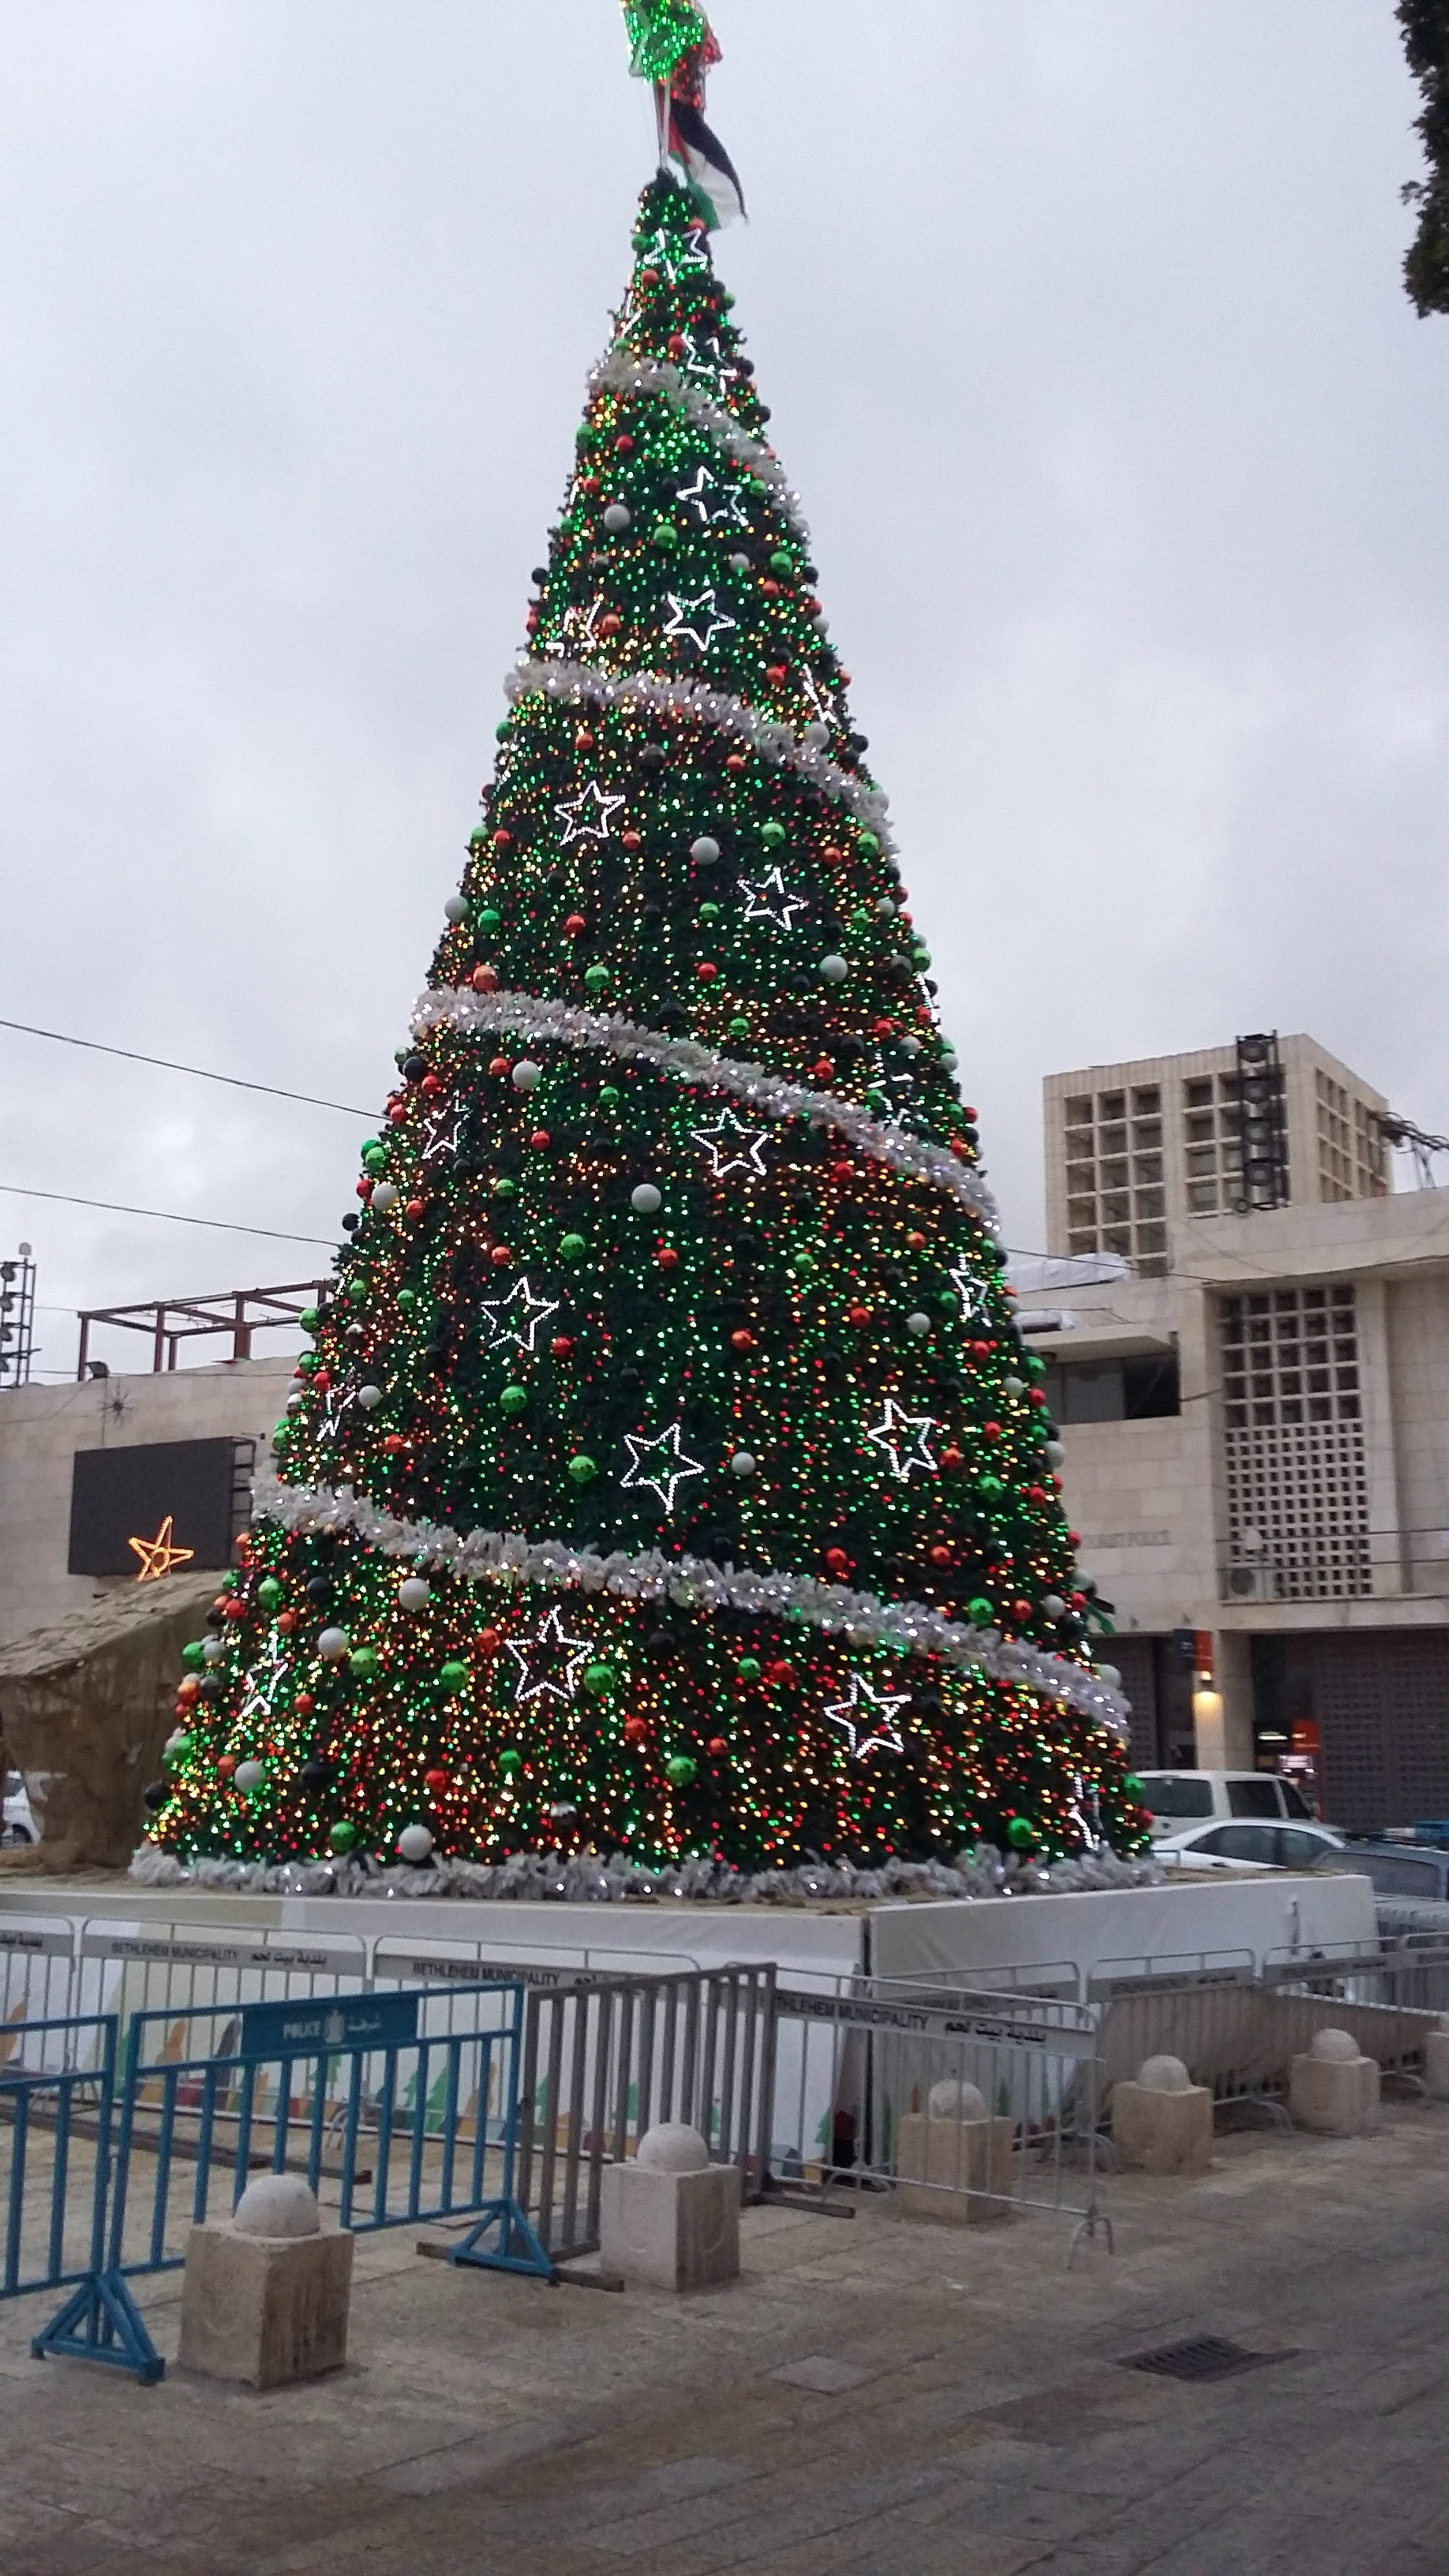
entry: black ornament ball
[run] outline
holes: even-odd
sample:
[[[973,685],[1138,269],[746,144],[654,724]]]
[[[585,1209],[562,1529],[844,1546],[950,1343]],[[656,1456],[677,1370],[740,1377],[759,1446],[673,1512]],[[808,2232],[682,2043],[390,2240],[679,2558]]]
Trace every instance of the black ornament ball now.
[[[143,1804],[150,1813],[156,1813],[167,1803],[170,1793],[169,1785],[163,1780],[150,1783],[143,1792]]]

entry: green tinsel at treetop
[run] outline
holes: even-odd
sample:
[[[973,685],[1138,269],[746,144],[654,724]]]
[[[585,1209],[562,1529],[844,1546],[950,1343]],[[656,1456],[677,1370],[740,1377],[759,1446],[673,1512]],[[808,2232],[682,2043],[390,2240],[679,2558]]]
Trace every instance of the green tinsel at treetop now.
[[[693,0],[624,0],[624,12],[631,51],[631,67],[635,75],[654,83],[668,84],[685,58],[711,45],[711,30],[704,10]]]
[[[1146,1843],[1118,1700],[1094,1665],[1038,1358],[1024,1352],[931,978],[819,601],[807,538],[690,197],[663,176],[643,194],[629,294],[591,386],[564,508],[539,571],[491,783],[381,1130],[363,1149],[357,1209],[275,1439],[277,1471],[183,1683],[165,1780],[149,1792],[155,1842],[183,1856],[504,1855],[533,1849],[758,1864],[949,1855],[981,1838],[1041,1857]]]

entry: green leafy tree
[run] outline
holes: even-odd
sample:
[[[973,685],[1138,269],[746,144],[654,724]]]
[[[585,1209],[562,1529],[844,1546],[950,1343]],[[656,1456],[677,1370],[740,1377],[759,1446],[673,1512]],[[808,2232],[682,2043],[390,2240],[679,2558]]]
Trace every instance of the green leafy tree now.
[[[1424,107],[1414,125],[1424,144],[1429,176],[1406,185],[1402,196],[1419,210],[1418,228],[1404,261],[1405,288],[1421,316],[1449,310],[1449,0],[1398,0],[1397,12],[1409,68],[1419,85]]]
[[[642,197],[628,294],[590,388],[566,502],[536,582],[492,779],[381,1131],[363,1149],[358,1207],[275,1442],[277,1471],[183,1692],[183,1731],[153,1797],[155,1839],[180,1854],[268,1855],[618,1851],[652,1863],[698,1854],[744,1864],[949,1853],[982,1837],[1044,1855],[1145,1840],[1113,1693],[1095,1669],[1038,1361],[1023,1350],[923,942],[903,893],[889,820],[825,625],[807,538],[691,194],[662,175]]]

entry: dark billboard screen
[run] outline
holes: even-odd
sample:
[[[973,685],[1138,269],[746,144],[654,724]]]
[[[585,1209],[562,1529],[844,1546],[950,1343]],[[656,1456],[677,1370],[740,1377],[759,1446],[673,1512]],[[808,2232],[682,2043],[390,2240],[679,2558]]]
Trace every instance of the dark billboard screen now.
[[[232,1562],[237,1443],[225,1438],[80,1451],[74,1456],[68,1565],[71,1575],[157,1577],[173,1568],[222,1569]]]

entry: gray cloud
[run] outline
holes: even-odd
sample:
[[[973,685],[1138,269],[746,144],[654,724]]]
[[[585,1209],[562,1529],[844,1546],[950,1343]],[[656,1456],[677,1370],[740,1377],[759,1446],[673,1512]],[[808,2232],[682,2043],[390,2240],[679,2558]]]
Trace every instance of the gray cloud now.
[[[1413,107],[1387,4],[1133,0],[717,0],[726,57],[712,96],[755,217],[720,250],[815,538],[824,595],[894,812],[1012,1242],[1040,1240],[1038,1083],[1047,1069],[1275,1026],[1308,1027],[1430,1125],[1449,1122],[1441,852],[1449,754],[1443,327],[1418,323],[1398,290]],[[6,885],[0,1012],[363,1102],[380,1098],[471,825],[541,533],[557,506],[586,368],[624,281],[632,195],[649,170],[649,119],[608,0],[308,0],[55,0],[0,17],[0,293],[9,393],[0,418],[0,738]],[[347,1123],[0,1036],[4,1178],[330,1236],[351,1195],[356,1135]],[[289,1276],[286,1248],[0,1199],[0,1243],[28,1234],[53,1306]],[[47,1317],[46,1366],[70,1356],[61,1316]]]

